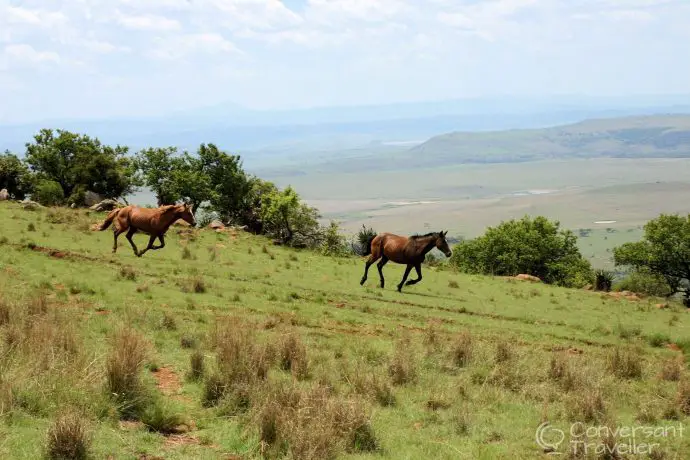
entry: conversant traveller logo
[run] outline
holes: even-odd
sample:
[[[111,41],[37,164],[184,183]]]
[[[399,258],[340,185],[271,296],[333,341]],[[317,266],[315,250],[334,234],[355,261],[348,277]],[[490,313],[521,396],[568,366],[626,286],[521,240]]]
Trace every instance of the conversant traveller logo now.
[[[538,426],[535,433],[536,444],[548,455],[556,456],[568,453],[583,455],[611,455],[620,456],[641,455],[646,457],[655,451],[661,451],[661,441],[674,437],[683,437],[684,426],[682,423],[659,426],[649,426],[639,425],[631,426],[587,425],[581,422],[575,422],[566,430],[553,426],[546,421]],[[564,442],[568,436],[568,442]]]

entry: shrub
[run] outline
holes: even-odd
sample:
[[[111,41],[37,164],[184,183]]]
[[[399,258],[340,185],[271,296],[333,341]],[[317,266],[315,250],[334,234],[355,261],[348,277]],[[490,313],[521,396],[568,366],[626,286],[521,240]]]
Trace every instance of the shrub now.
[[[590,263],[582,257],[577,246],[577,238],[571,231],[560,229],[560,222],[552,222],[541,216],[532,219],[526,216],[520,220],[511,220],[489,228],[484,235],[473,240],[467,240],[455,246],[449,262],[459,270],[470,273],[503,276],[512,276],[523,273],[536,276],[547,283],[570,287],[581,287],[591,282],[592,275]]]
[[[329,226],[323,229],[323,241],[321,245],[321,253],[328,256],[345,256],[347,253],[347,248],[344,237],[340,233],[340,228],[338,223],[334,221],[330,221]]]
[[[48,430],[46,456],[52,460],[63,460],[70,459],[79,460],[88,458],[90,448],[91,440],[85,424],[84,417],[72,411],[68,411],[58,416],[57,418]]]
[[[656,274],[644,269],[638,269],[630,272],[629,274],[614,285],[614,291],[628,291],[651,296],[662,297],[667,297],[673,293],[667,282],[661,275]]]
[[[371,228],[367,228],[366,226],[362,225],[362,229],[358,231],[355,240],[352,244],[352,249],[354,253],[361,256],[369,254],[369,244],[372,239],[376,236],[376,232]]]
[[[594,286],[595,290],[600,291],[608,292],[611,290],[613,281],[613,274],[611,271],[599,269],[595,271],[595,281]]]
[[[36,201],[45,206],[54,206],[62,204],[65,198],[63,190],[60,184],[54,181],[46,180],[41,180],[35,187],[32,197]]]

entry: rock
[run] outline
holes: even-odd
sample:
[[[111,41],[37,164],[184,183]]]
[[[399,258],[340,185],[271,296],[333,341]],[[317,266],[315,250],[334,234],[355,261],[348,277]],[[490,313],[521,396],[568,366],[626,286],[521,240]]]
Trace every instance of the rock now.
[[[85,206],[90,207],[100,203],[104,201],[104,198],[98,194],[94,192],[90,191],[86,191],[84,195],[84,202]]]
[[[76,209],[77,207],[78,206],[74,203],[73,202],[70,206],[71,209]]]
[[[221,230],[225,229],[225,226],[221,221],[217,220],[213,220],[209,225],[210,228],[216,230]]]
[[[514,278],[516,279],[525,281],[536,282],[541,282],[541,279],[535,276],[527,274],[519,274]]]
[[[37,210],[43,208],[43,206],[38,203],[34,201],[27,200],[22,202],[23,209],[32,211]]]
[[[7,190],[8,189],[4,189],[0,190],[0,201],[4,201],[9,199],[9,194]]]
[[[91,206],[89,209],[100,212],[103,211],[109,211],[121,206],[121,204],[114,200],[110,199],[105,199],[98,203]]]

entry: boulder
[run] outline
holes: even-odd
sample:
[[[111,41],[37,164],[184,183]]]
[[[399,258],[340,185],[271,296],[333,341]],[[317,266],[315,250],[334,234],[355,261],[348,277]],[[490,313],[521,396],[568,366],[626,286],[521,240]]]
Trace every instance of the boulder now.
[[[519,274],[515,276],[515,279],[526,281],[535,282],[541,282],[541,279],[535,276],[527,274]]]
[[[34,201],[27,200],[22,202],[21,202],[23,209],[32,211],[37,210],[43,208],[43,206],[38,203]]]
[[[9,194],[7,190],[8,189],[4,189],[0,190],[0,201],[4,201],[9,199]]]
[[[89,206],[91,210],[99,212],[104,211],[109,211],[121,206],[117,201],[110,199],[105,199],[96,204]]]
[[[209,225],[210,228],[216,230],[221,230],[225,229],[225,225],[220,221],[218,220],[213,220]]]
[[[90,207],[100,203],[104,201],[104,198],[98,194],[94,192],[90,191],[86,191],[84,195],[84,202],[85,206]]]

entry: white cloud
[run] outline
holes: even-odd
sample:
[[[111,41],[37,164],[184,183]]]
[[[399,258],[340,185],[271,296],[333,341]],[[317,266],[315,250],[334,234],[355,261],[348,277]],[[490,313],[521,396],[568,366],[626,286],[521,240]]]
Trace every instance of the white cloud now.
[[[240,50],[232,43],[219,34],[215,33],[201,33],[197,34],[192,34],[180,35],[168,38],[157,38],[153,49],[149,52],[149,56],[156,59],[167,60],[174,60],[182,58],[192,54],[240,53]]]
[[[177,20],[155,15],[127,15],[118,12],[117,21],[126,28],[135,30],[148,31],[171,31],[180,29],[181,25]]]
[[[51,63],[60,63],[60,55],[51,51],[38,51],[32,46],[28,44],[12,44],[5,46],[4,52],[10,59],[26,63],[37,64],[46,62]]]
[[[57,11],[49,11],[37,9],[29,9],[20,7],[6,6],[3,13],[8,23],[15,24],[29,25],[47,28],[63,24],[67,22],[67,17],[61,12]]]

